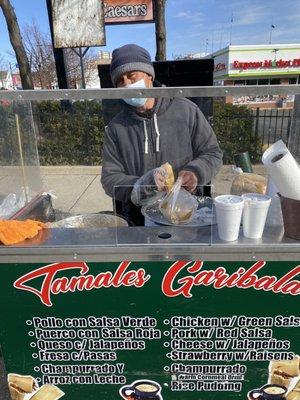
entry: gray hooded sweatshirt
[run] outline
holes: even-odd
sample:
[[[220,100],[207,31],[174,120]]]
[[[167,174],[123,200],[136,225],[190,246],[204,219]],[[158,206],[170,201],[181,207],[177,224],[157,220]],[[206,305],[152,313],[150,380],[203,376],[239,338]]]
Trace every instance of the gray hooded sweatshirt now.
[[[146,118],[136,113],[134,107],[128,107],[115,116],[108,126],[106,130],[103,152],[103,162],[101,182],[106,193],[110,196],[124,203],[130,203],[131,190],[137,179],[150,170],[160,166],[167,161],[172,165],[175,175],[183,169],[192,171],[198,176],[198,185],[208,184],[222,166],[222,154],[215,135],[211,127],[197,106],[186,98],[158,99],[150,117]]]

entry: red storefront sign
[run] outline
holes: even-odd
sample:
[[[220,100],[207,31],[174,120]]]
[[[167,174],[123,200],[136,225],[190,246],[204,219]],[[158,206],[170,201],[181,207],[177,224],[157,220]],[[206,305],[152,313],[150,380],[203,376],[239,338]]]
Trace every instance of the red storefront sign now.
[[[215,72],[220,71],[226,69],[226,67],[225,63],[219,63],[215,65],[214,70]]]
[[[235,69],[244,70],[252,69],[267,68],[267,69],[272,68],[281,68],[296,67],[300,67],[300,58],[296,59],[284,60],[283,59],[277,60],[270,60],[258,61],[244,62],[235,60],[232,65],[234,70]]]

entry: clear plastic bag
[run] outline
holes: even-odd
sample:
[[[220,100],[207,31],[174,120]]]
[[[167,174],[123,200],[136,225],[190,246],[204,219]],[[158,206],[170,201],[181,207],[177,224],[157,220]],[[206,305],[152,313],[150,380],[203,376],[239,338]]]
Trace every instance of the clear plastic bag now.
[[[233,180],[231,188],[230,193],[234,195],[239,195],[247,193],[256,193],[265,194],[266,192],[267,181],[266,178],[260,175],[252,173],[243,173],[237,175]]]
[[[160,167],[149,171],[137,180],[133,188],[131,195],[131,200],[135,205],[140,206],[151,205],[161,199],[165,194],[162,190],[163,188],[159,189],[159,176],[166,178],[164,168]]]
[[[15,213],[25,206],[26,202],[26,198],[24,189],[19,196],[17,194],[13,193],[8,194],[3,200],[0,205],[0,219],[8,219]]]
[[[181,187],[182,179],[178,178],[173,187],[171,191],[164,197],[160,203],[159,208],[164,217],[173,224],[185,224],[189,222],[193,217],[198,207],[198,203],[195,197],[191,195],[188,191]]]

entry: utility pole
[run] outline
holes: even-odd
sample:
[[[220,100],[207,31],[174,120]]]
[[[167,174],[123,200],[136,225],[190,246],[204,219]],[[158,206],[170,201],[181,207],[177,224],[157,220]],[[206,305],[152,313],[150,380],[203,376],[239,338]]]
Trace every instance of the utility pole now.
[[[231,14],[230,27],[230,36],[229,45],[233,44],[232,43],[232,31],[234,19],[233,17],[233,13]]]
[[[85,53],[82,52],[82,48],[80,46],[79,51],[80,62],[81,72],[82,88],[84,89],[86,88],[85,77],[84,69],[83,58],[85,54]],[[87,51],[88,49],[89,48],[85,49]]]
[[[209,41],[207,37],[205,47],[205,55],[207,55],[208,51],[208,43]]]
[[[223,39],[223,24],[221,27],[220,38],[219,49],[223,48],[222,47]]]
[[[269,43],[270,45],[272,42],[272,33],[274,28],[275,30],[275,25],[271,24],[270,30]]]
[[[166,38],[165,15],[165,6],[166,0],[155,0],[153,1],[154,7],[155,24],[156,38],[156,58],[155,56],[156,61],[165,61],[166,59]]]

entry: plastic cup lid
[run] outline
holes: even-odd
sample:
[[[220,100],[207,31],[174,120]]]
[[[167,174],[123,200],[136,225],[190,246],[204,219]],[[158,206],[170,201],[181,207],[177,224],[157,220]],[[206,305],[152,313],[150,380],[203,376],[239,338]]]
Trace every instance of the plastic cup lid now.
[[[242,197],[245,201],[250,201],[256,203],[263,203],[270,202],[272,197],[258,193],[245,193],[247,194],[243,194]]]
[[[243,208],[244,206],[244,200],[242,197],[235,195],[220,195],[222,196],[217,196],[214,200],[215,207],[229,211],[239,210]]]
[[[218,196],[215,198],[215,202],[218,203],[225,205],[237,204],[241,204],[244,201],[242,197],[235,195],[220,195],[222,196]]]

